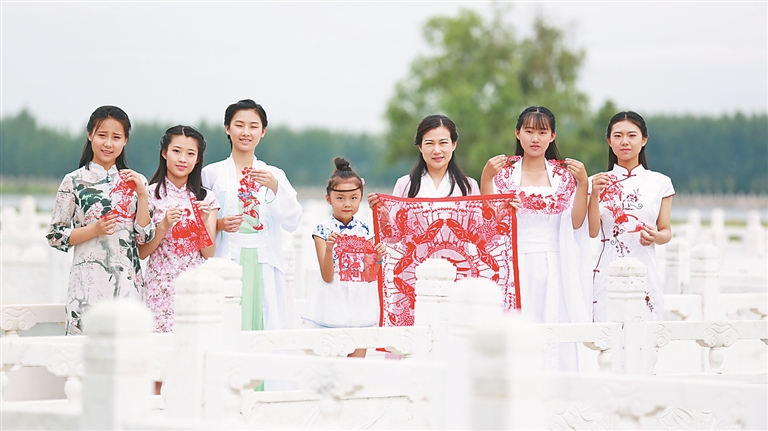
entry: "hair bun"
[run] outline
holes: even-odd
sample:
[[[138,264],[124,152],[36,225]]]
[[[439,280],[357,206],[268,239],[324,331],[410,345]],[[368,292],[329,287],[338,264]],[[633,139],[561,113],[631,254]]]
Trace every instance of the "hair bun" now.
[[[334,160],[335,165],[337,171],[347,171],[351,170],[349,161],[342,157],[335,157]]]

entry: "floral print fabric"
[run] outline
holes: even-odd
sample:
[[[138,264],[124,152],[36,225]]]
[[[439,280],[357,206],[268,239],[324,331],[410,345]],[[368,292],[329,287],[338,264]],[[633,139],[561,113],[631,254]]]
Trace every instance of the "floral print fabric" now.
[[[65,252],[72,248],[74,253],[70,275],[66,308],[67,315],[66,334],[82,334],[81,315],[88,306],[111,298],[130,298],[141,301],[144,293],[144,284],[138,255],[137,244],[143,244],[153,239],[155,226],[152,222],[142,228],[135,220],[138,196],[121,178],[115,165],[108,172],[92,161],[87,167],[83,167],[65,176],[58,190],[54,206],[51,224],[46,237],[51,246]],[[117,227],[115,234],[96,237],[70,247],[69,240],[73,229],[92,225],[111,211],[118,212]],[[146,185],[146,179],[142,176],[142,180]]]

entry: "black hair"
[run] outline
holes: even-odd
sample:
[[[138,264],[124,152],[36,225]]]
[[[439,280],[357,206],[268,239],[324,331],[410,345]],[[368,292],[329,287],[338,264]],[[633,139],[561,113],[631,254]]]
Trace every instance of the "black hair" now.
[[[421,145],[425,134],[429,131],[441,127],[446,127],[450,134],[451,141],[455,144],[459,137],[455,123],[449,117],[439,114],[434,114],[426,117],[422,120],[418,126],[414,141],[414,145]],[[467,196],[471,188],[470,181],[457,164],[453,155],[448,163],[447,170],[451,183],[451,187],[448,196],[452,195],[456,184],[460,189],[463,196]],[[427,171],[427,163],[421,155],[416,165],[410,173],[410,186],[408,192],[408,197],[412,198],[416,196],[420,189],[422,175]]]
[[[530,127],[536,130],[550,130],[556,134],[556,120],[554,115],[548,108],[541,106],[531,106],[522,111],[517,121],[515,128],[518,131],[525,127]],[[561,156],[555,142],[557,140],[552,140],[545,152],[545,159],[551,159],[560,160]],[[524,156],[524,152],[520,140],[516,138],[516,146],[515,155]]]
[[[262,127],[265,131],[268,125],[267,115],[263,107],[255,102],[251,99],[244,99],[228,106],[225,111],[224,120],[224,126],[229,127],[234,116],[238,112],[242,110],[254,110],[260,118],[262,123]],[[229,142],[232,148],[232,142],[230,137],[227,133],[227,138]]]
[[[206,196],[206,192],[202,185],[201,173],[203,165],[203,157],[206,147],[206,142],[202,134],[197,130],[191,126],[177,125],[166,130],[160,141],[160,158],[158,168],[150,180],[150,184],[159,183],[155,190],[155,197],[161,200],[161,188],[164,195],[166,192],[165,180],[167,173],[167,160],[163,156],[163,151],[166,151],[166,157],[168,148],[174,136],[181,136],[190,137],[196,140],[198,144],[197,160],[187,179],[186,186],[187,190],[193,194],[198,201],[202,201]]]
[[[357,180],[358,186],[355,190],[358,188],[363,192],[364,183],[362,179],[359,175],[350,165],[349,161],[342,157],[335,157],[333,160],[335,166],[335,170],[330,177],[328,183],[325,194],[330,195],[330,191],[338,191],[334,187],[339,183],[351,180]]]
[[[606,131],[606,138],[610,143],[610,136],[614,125],[621,121],[629,121],[634,124],[640,129],[642,137],[648,139],[648,132],[646,123],[642,116],[633,111],[623,111],[614,115],[609,122]],[[608,171],[612,170],[614,165],[618,163],[618,158],[613,152],[612,148],[609,145],[608,150]],[[646,146],[643,146],[640,151],[638,157],[639,163],[646,169],[648,169],[648,165],[645,150]]]
[[[126,143],[128,142],[131,127],[131,123],[127,114],[119,107],[108,105],[97,108],[91,115],[86,128],[87,132],[85,145],[83,149],[79,163],[79,167],[84,167],[88,168],[89,163],[93,160],[94,154],[91,141],[88,136],[96,130],[106,120],[111,118],[121,123],[124,129]],[[115,164],[118,170],[127,169],[125,148],[123,148],[121,154],[116,157]]]

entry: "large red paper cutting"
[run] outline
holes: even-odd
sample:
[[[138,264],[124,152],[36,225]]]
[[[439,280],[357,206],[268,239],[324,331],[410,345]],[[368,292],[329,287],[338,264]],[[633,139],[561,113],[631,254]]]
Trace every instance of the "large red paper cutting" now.
[[[382,267],[382,275],[379,279],[381,307],[380,326],[413,326],[415,298],[415,268],[427,258],[444,258],[457,267],[457,279],[469,277],[484,278],[494,281],[504,293],[504,310],[520,309],[519,280],[517,267],[516,234],[516,214],[511,204],[514,194],[434,199],[409,199],[378,194],[380,204],[374,210],[374,226],[377,242],[383,242],[388,248]]]
[[[173,241],[174,249],[175,253],[179,256],[184,256],[202,249],[213,244],[200,214],[196,209],[196,200],[193,196],[190,200],[192,210],[185,208],[181,220],[174,224],[171,230],[171,237]]]
[[[378,257],[378,255],[371,242],[363,237],[354,235],[348,235],[342,234],[337,237],[334,247],[334,251],[338,257],[340,281],[365,282],[377,281],[377,269],[375,265]]]

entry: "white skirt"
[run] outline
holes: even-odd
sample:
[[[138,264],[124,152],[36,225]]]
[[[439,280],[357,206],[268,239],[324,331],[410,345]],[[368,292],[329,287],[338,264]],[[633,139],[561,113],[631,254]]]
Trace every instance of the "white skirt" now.
[[[337,328],[350,327],[367,327],[378,326],[379,320],[379,301],[378,286],[376,282],[340,282],[336,273],[331,283],[326,283],[320,278],[308,289],[306,311],[302,318],[321,327]]]

